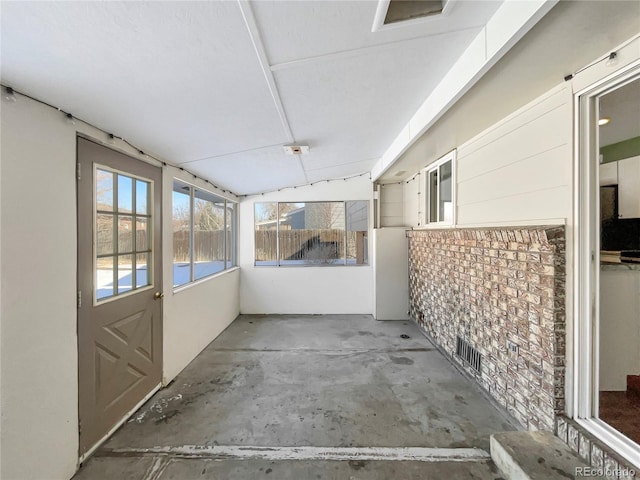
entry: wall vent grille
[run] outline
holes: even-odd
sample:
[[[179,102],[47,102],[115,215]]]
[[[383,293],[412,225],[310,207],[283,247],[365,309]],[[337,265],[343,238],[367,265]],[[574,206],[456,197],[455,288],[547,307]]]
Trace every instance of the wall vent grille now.
[[[470,345],[468,341],[457,335],[456,350],[456,355],[460,357],[476,371],[481,374],[482,362],[482,354],[474,347]]]

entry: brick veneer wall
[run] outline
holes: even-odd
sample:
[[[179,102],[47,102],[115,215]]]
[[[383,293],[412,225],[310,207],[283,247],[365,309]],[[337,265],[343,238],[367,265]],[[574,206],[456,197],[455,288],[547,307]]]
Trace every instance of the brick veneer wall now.
[[[638,470],[632,464],[625,460],[602,442],[586,431],[574,421],[563,416],[559,415],[556,420],[556,435],[595,469],[607,472],[613,472],[624,470],[626,475],[615,476],[611,475],[604,475],[608,478],[623,478],[626,480],[633,480],[638,478]]]
[[[526,428],[554,431],[556,415],[564,412],[565,305],[565,227],[535,227],[429,230],[417,230],[406,232],[409,239],[409,279],[411,316],[435,342],[471,375]],[[483,354],[481,373],[477,372],[456,355],[456,336],[466,340]],[[508,351],[507,340],[518,344],[518,354]]]

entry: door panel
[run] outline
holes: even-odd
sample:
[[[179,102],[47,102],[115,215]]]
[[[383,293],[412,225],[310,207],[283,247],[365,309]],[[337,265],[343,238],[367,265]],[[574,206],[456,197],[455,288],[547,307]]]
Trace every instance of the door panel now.
[[[161,169],[112,150],[83,138],[78,138],[78,289],[79,416],[80,420],[80,455],[84,454],[94,446],[161,382],[162,355],[161,288]]]

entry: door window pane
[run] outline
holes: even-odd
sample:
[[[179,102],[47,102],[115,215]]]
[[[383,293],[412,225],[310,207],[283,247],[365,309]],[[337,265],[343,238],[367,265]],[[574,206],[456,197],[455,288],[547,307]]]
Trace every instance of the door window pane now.
[[[144,253],[136,255],[136,287],[138,288],[150,285],[150,273],[148,268],[150,264],[149,260],[151,255],[148,253]]]
[[[96,297],[98,300],[113,296],[114,292],[114,257],[108,257],[104,258],[98,258],[96,261]]]
[[[96,251],[97,255],[114,254],[114,227],[115,215],[111,214],[98,214],[96,217]]]
[[[117,273],[118,279],[118,294],[124,293],[132,290],[133,286],[133,255],[122,255],[118,257]]]
[[[113,211],[113,180],[114,174],[108,171],[97,169],[96,172],[96,208],[100,211]]]
[[[133,217],[129,216],[119,215],[118,218],[118,253],[129,253],[133,251],[133,236],[134,234]]]
[[[136,180],[136,213],[143,215],[149,215],[149,203],[148,192],[149,194],[148,182]]]
[[[278,206],[277,202],[265,202],[263,203],[255,203],[254,207],[255,229],[255,265],[277,265],[277,218]]]
[[[150,241],[148,229],[148,219],[144,217],[138,217],[136,220],[135,230],[136,236],[136,251],[142,251],[150,249]]]
[[[118,211],[122,213],[132,213],[133,183],[132,178],[122,175],[117,175],[118,179]]]

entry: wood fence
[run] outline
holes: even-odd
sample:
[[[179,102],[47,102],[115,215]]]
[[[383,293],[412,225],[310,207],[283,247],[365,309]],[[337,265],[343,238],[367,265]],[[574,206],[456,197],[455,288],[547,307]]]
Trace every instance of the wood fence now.
[[[280,231],[279,247],[281,260],[316,260],[344,258],[345,231],[336,229],[293,229]],[[276,259],[278,246],[276,230],[255,230],[255,261],[272,261]],[[347,231],[346,235],[347,245],[347,259],[357,259],[357,263],[363,263],[364,251],[365,232]]]
[[[334,229],[293,229],[295,230],[280,230],[280,260],[316,260],[344,258],[345,231]],[[231,233],[223,231],[194,231],[194,261],[224,260],[224,236],[227,235],[227,242],[231,243]],[[277,230],[256,230],[255,235],[255,261],[274,261],[277,257]],[[366,232],[347,231],[347,259],[355,259],[358,264],[364,263],[364,253],[366,249]],[[189,262],[189,231],[178,231],[173,233],[173,244],[174,262]],[[122,233],[118,239],[120,252],[130,252],[133,246],[134,236],[128,233]],[[113,236],[110,234],[98,236],[98,252],[107,252],[112,250]],[[147,233],[143,231],[136,231],[136,241],[141,251],[147,244]]]
[[[227,236],[227,243],[230,244],[231,240],[231,232],[220,231],[194,231],[194,262],[205,261],[223,260],[225,256],[224,249],[224,244],[225,232]],[[179,231],[173,233],[173,250],[174,262],[189,262],[189,231]],[[229,249],[227,260],[231,260],[231,249]]]

